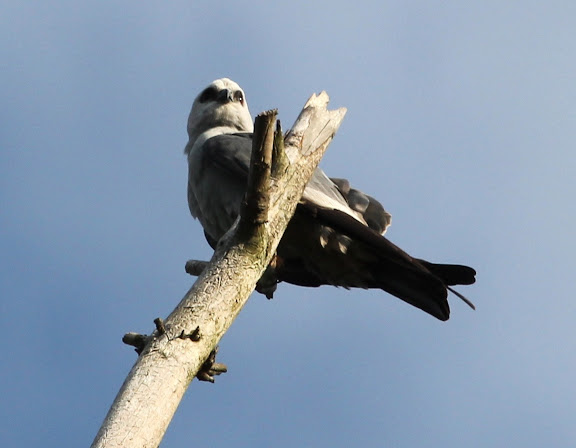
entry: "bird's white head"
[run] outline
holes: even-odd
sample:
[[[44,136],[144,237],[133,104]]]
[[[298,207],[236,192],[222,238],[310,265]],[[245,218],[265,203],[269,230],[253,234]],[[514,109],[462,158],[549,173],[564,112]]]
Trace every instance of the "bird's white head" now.
[[[222,78],[214,81],[199,94],[194,101],[188,120],[187,128],[189,137],[189,141],[185,151],[189,152],[196,141],[202,134],[208,133],[205,138],[220,134],[243,132],[253,132],[253,124],[244,93],[238,84],[227,78]]]

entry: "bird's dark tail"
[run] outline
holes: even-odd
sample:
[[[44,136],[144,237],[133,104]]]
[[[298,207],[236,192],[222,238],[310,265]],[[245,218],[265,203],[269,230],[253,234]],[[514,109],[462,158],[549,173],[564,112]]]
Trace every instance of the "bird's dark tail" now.
[[[432,273],[443,281],[447,289],[466,303],[470,307],[475,310],[475,305],[463,295],[451,287],[454,285],[469,285],[475,283],[475,279],[476,271],[472,268],[464,265],[446,264],[438,264],[429,262],[421,259],[416,259]]]
[[[447,285],[453,286],[454,285],[469,285],[475,282],[476,271],[472,268],[467,266],[454,264],[438,264],[429,262],[421,259],[417,259],[420,263],[436,276],[440,278]]]

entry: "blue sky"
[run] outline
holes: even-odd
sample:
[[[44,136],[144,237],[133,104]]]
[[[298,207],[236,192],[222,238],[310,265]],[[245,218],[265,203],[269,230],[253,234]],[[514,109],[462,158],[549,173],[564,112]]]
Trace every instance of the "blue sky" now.
[[[230,370],[213,385],[193,381],[161,446],[372,446],[401,447],[572,446],[576,444],[574,252],[576,169],[576,2],[436,2],[414,1],[249,3],[244,5],[193,1],[6,2],[0,6],[0,319],[5,341],[0,369],[0,446],[88,446],[136,356],[120,339],[127,331],[151,332],[154,317],[168,315],[194,281],[183,272],[186,259],[211,256],[200,227],[189,215],[186,202],[185,120],[195,95],[213,79],[228,75],[244,88],[252,114],[277,107],[285,129],[291,125],[310,93],[327,90],[335,107],[347,106],[348,115],[320,165],[331,175],[348,179],[380,199],[394,216],[388,237],[413,255],[436,261],[468,263],[478,270],[478,283],[464,291],[477,305],[476,313],[452,299],[452,318],[445,324],[379,291],[346,291],[333,288],[305,289],[282,285],[273,302],[255,294],[221,343],[219,358]]]

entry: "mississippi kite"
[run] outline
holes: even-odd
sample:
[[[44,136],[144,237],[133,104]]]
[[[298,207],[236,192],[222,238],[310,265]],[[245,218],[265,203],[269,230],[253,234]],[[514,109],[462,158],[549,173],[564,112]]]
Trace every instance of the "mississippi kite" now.
[[[451,291],[471,305],[463,296],[452,289],[453,285],[469,285],[475,282],[475,269],[460,265],[432,263],[411,257],[383,236],[392,219],[377,200],[351,187],[347,179],[329,179],[321,169],[316,169],[278,246],[275,275],[278,280],[302,286],[334,285],[349,288],[379,288],[395,296],[441,320],[448,320],[450,311],[446,295]],[[237,218],[246,187],[251,153],[253,124],[243,90],[231,79],[223,78],[214,81],[196,97],[190,113],[187,126],[189,141],[185,149],[189,162],[188,202],[191,213],[202,224],[207,241],[213,248]]]

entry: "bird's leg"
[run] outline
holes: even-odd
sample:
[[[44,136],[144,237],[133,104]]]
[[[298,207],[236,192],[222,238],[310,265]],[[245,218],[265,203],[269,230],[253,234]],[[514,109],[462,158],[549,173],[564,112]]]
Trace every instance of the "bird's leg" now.
[[[278,280],[276,273],[276,269],[279,264],[281,264],[281,260],[276,253],[272,259],[268,266],[259,280],[256,285],[256,290],[260,293],[265,295],[268,299],[272,299],[273,295],[277,288]]]

